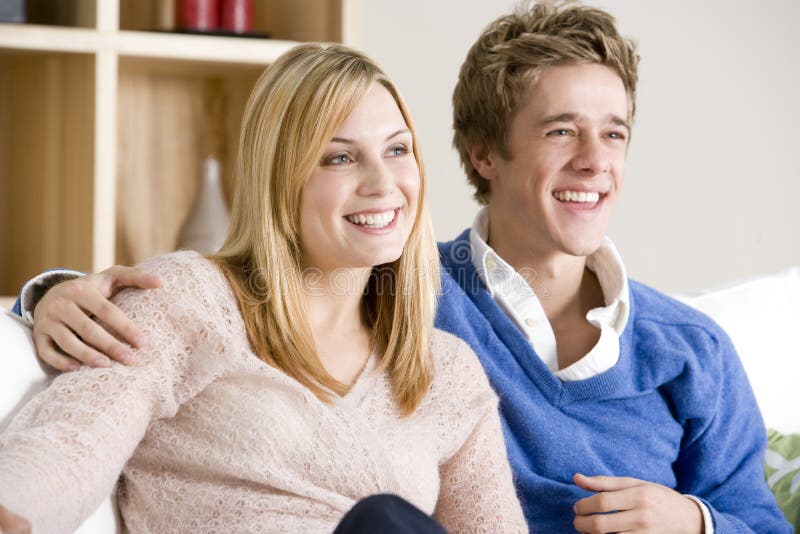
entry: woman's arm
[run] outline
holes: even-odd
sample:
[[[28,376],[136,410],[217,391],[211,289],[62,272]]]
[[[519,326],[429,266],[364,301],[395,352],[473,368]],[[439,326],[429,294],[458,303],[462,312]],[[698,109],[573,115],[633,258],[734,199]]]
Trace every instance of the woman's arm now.
[[[496,402],[492,407],[488,408],[465,443],[451,459],[442,466],[440,495],[434,516],[449,532],[523,533],[529,531],[513,485],[511,470],[507,458]]]
[[[198,290],[187,289],[189,284],[202,285],[190,266],[171,257],[153,260],[150,266],[169,280],[169,288],[146,292],[129,290],[119,294],[115,301],[125,313],[135,317],[136,324],[149,339],[148,346],[137,353],[135,363],[130,367],[114,364],[109,368],[95,369],[87,368],[57,377],[50,387],[27,404],[0,437],[0,504],[32,523],[34,531],[73,531],[112,490],[123,467],[143,437],[152,420],[174,416],[182,403],[202,389],[211,379],[203,364],[222,344],[212,336],[201,336],[199,332],[219,332],[219,314],[198,305]]]
[[[449,532],[497,532],[512,533],[528,531],[521,507],[515,491],[503,437],[498,409],[498,400],[475,353],[464,341],[437,330],[433,343],[437,364],[434,384],[429,395],[440,408],[440,417],[445,428],[455,426],[455,439],[440,465],[440,492],[434,516]]]

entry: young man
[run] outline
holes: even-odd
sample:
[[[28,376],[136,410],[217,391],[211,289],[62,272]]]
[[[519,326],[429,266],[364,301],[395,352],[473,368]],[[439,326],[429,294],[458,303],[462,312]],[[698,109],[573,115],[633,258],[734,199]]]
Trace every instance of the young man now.
[[[590,8],[533,6],[494,21],[480,36],[464,62],[454,96],[454,142],[478,201],[485,205],[470,230],[439,247],[444,273],[437,326],[464,338],[478,354],[500,399],[508,452],[527,519],[532,531],[765,532],[790,532],[764,481],[763,458],[766,434],[751,389],[729,339],[710,319],[626,277],[623,263],[605,232],[621,190],[635,104],[638,58],[633,44],[620,36],[609,14]],[[78,363],[57,352],[56,345],[85,363],[109,365],[104,353],[118,360],[130,360],[130,350],[90,322],[82,309],[97,316],[135,344],[135,327],[105,300],[121,285],[151,287],[159,283],[139,271],[116,268],[62,285],[44,297],[34,333],[43,359],[63,369]],[[28,310],[33,305],[36,282],[22,293]]]

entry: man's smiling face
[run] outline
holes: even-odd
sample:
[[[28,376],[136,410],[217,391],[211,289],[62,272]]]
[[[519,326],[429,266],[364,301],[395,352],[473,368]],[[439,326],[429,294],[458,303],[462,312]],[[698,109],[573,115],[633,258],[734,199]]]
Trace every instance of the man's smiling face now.
[[[552,65],[542,69],[511,123],[509,137],[510,160],[491,152],[488,157],[489,164],[479,169],[484,177],[490,180],[489,206],[492,219],[492,230],[520,238],[525,248],[546,254],[557,252],[586,257],[599,247],[618,199],[623,181],[630,126],[628,122],[628,99],[622,80],[613,69],[599,64]]]

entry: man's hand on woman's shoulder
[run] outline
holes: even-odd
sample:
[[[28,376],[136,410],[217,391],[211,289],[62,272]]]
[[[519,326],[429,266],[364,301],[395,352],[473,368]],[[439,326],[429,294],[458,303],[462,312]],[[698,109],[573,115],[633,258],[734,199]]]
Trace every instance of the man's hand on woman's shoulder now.
[[[109,300],[125,287],[152,289],[160,287],[162,282],[158,276],[141,269],[119,266],[114,266],[104,271],[63,282],[50,289],[36,305],[34,312],[33,339],[40,358],[53,367],[62,371],[76,370],[83,364],[95,367],[109,367],[111,359],[127,365],[133,362],[133,349],[142,347],[145,342],[141,333],[126,315]]]
[[[0,505],[0,534],[31,534],[31,526],[29,522]]]

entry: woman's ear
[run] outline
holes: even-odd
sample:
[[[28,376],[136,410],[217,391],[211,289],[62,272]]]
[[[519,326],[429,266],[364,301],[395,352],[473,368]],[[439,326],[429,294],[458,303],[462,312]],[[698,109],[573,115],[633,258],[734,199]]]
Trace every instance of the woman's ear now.
[[[497,154],[491,150],[484,144],[474,144],[468,151],[472,165],[483,178],[487,180],[491,180],[495,178],[497,174]]]

